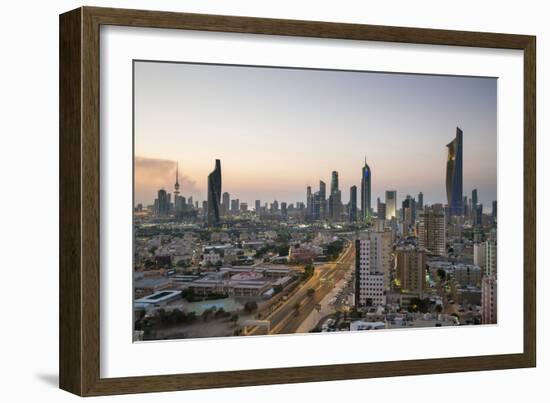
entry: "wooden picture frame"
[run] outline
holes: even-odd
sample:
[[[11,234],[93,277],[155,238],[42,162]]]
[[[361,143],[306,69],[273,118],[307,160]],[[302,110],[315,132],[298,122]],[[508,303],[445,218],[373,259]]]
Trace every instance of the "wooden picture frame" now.
[[[536,365],[536,295],[535,283],[536,261],[536,152],[535,142],[536,84],[535,72],[536,48],[534,36],[319,22],[101,8],[83,7],[60,15],[60,295],[60,388],[78,395],[86,396],[291,383],[456,372],[532,367]],[[100,378],[99,253],[100,242],[99,207],[100,202],[99,91],[99,38],[101,25],[110,25],[327,38],[524,50],[524,270],[524,348],[522,354],[513,354],[301,367],[220,372],[113,378]]]

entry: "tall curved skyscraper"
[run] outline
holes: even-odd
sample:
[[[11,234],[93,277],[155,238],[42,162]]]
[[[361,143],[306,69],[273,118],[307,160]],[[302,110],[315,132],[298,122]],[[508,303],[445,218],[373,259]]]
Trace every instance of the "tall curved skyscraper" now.
[[[221,163],[219,159],[216,159],[215,165],[215,169],[208,176],[208,184],[207,207],[207,221],[209,225],[213,225],[220,222],[220,205],[222,184],[221,171]]]
[[[448,149],[447,168],[446,173],[446,188],[449,213],[452,216],[459,216],[463,214],[463,133],[461,129],[457,127],[455,138],[446,146]]]
[[[371,207],[371,183],[372,179],[371,170],[368,165],[365,156],[365,163],[362,169],[361,190],[361,213],[364,221],[370,218],[372,210]]]

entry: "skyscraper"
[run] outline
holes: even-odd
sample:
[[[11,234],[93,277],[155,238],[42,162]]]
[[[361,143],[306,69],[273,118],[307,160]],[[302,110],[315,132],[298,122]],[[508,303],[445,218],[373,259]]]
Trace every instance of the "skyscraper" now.
[[[446,253],[446,226],[445,213],[442,204],[437,204],[430,207],[426,206],[420,215],[420,219],[418,227],[418,241],[419,247],[427,249],[430,253],[444,256]]]
[[[477,189],[473,189],[471,193],[472,207],[475,211],[475,209],[478,203],[478,194]]]
[[[338,173],[337,171],[333,171],[331,177],[331,194],[333,194],[337,192],[339,188],[338,179]]]
[[[415,222],[415,200],[408,194],[402,203],[402,212],[403,218],[402,216],[403,226],[403,234],[406,235],[410,232]]]
[[[255,212],[256,216],[260,216],[261,208],[261,201],[259,200],[255,200]]]
[[[400,283],[402,289],[422,295],[426,285],[426,251],[415,246],[409,245],[396,247],[396,276]]]
[[[496,240],[487,240],[485,243],[485,259],[486,257],[485,266],[485,274],[490,275],[497,276],[497,244]]]
[[[170,195],[164,189],[160,189],[157,193],[157,199],[155,199],[154,204],[155,214],[161,216],[168,215],[170,210]]]
[[[493,223],[496,223],[497,221],[497,202],[496,200],[492,202],[492,219]]]
[[[423,192],[419,192],[417,199],[417,204],[416,209],[419,210],[423,210],[424,208]]]
[[[385,251],[391,253],[391,243],[389,248],[382,247],[382,233],[372,232],[361,234],[361,238],[356,240],[355,279],[355,303],[357,307],[384,305],[386,303],[385,288],[385,279],[383,263],[387,257]]]
[[[482,225],[483,223],[483,204],[478,204],[475,206],[474,215],[474,225]]]
[[[289,218],[288,217],[288,212],[287,203],[285,202],[281,202],[281,215],[283,219]]]
[[[230,201],[230,209],[231,213],[235,213],[236,214],[238,213],[240,204],[240,200],[238,199],[234,199]]]
[[[329,215],[331,219],[336,220],[340,219],[341,211],[341,193],[339,189],[338,180],[338,172],[333,170],[331,177],[331,191],[329,199]]]
[[[386,204],[381,202],[380,199],[381,198],[378,198],[377,203],[377,218],[380,220],[385,220],[386,218]]]
[[[306,217],[311,218],[313,214],[313,195],[311,192],[311,186],[307,186],[309,187],[306,187]]]
[[[497,324],[497,281],[496,276],[490,275],[482,278],[481,295],[481,308],[482,324]]]
[[[463,214],[463,134],[462,130],[457,127],[456,130],[456,137],[446,146],[448,149],[448,153],[446,173],[446,188],[448,207],[450,216],[459,216]]]
[[[208,176],[208,185],[207,208],[207,223],[210,225],[214,225],[220,223],[220,204],[222,185],[221,167],[221,163],[219,159],[216,159],[215,164],[215,169]]]
[[[326,217],[326,209],[327,205],[326,196],[326,185],[324,181],[320,181],[319,184],[319,218],[321,219],[325,219]]]
[[[356,222],[357,220],[357,187],[354,185],[350,187],[350,191],[349,212],[349,221],[352,222]]]
[[[474,265],[479,266],[484,274],[486,270],[486,243],[484,242],[478,242],[473,244],[473,261]]]
[[[365,161],[364,165],[362,169],[361,186],[361,204],[362,216],[364,221],[368,220],[371,216],[372,211],[371,206],[371,186],[372,176],[370,167],[368,165],[365,156]]]
[[[468,216],[472,215],[471,204],[471,197],[469,201],[466,195],[463,198],[463,212],[464,216],[468,217]]]
[[[393,217],[396,217],[397,211],[397,192],[394,190],[385,191],[386,216],[386,219],[389,220]]]
[[[222,206],[221,204],[222,210],[221,208],[223,215],[227,215],[229,213],[230,205],[230,195],[228,192],[224,192],[222,196]]]

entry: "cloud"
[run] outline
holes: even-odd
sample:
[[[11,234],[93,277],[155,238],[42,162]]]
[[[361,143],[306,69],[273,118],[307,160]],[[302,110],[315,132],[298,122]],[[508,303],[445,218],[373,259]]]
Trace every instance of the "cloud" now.
[[[163,188],[172,193],[175,181],[176,165],[176,161],[135,156],[134,162],[135,172],[135,197],[136,203],[143,203],[148,204],[152,203],[159,189]],[[185,170],[180,163],[179,170],[179,177],[180,191],[182,195],[187,197],[192,195],[196,197],[202,193],[194,181],[187,176],[182,174]]]

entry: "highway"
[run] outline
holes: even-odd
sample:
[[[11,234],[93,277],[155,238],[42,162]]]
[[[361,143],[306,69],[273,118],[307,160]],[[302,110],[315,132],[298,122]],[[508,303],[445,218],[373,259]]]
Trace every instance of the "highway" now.
[[[271,327],[270,334],[284,334],[295,333],[301,324],[322,300],[346,274],[354,263],[355,253],[354,242],[350,242],[337,261],[317,266],[313,276],[304,283],[300,287],[294,294],[290,296],[286,302],[266,317],[263,319],[271,321]],[[308,289],[315,289],[313,296],[308,296]],[[255,329],[249,334],[259,334],[260,329]]]

